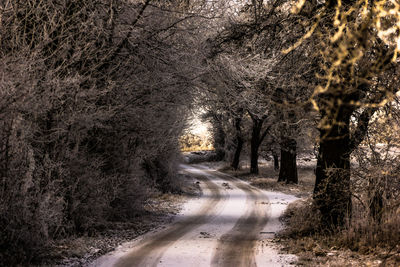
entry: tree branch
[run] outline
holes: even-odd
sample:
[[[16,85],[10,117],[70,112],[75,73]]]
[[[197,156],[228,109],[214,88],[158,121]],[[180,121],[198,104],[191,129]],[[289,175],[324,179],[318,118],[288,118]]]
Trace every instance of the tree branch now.
[[[122,49],[127,43],[132,35],[132,32],[134,31],[131,30],[124,39],[117,47],[111,57],[112,58],[119,54]],[[139,21],[148,5],[150,4],[151,0],[146,0],[139,12],[137,16],[130,26],[133,28],[138,22]]]
[[[272,125],[269,125],[264,131],[260,138],[259,143],[260,144],[261,144],[269,131]]]
[[[253,121],[257,119],[254,114],[251,113],[249,109],[245,110],[247,111]]]
[[[361,114],[358,119],[357,123],[357,127],[351,135],[350,144],[349,146],[350,152],[354,151],[360,144],[364,139],[367,133],[369,124],[369,121],[372,116],[377,110],[379,108],[375,108],[369,109],[365,109]]]

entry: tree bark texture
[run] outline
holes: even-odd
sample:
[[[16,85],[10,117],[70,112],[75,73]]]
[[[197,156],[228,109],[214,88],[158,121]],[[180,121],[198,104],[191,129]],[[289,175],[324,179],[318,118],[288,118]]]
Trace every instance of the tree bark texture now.
[[[286,181],[286,183],[293,183],[297,184],[298,182],[298,176],[296,160],[297,152],[297,143],[295,139],[293,139],[287,138],[289,139],[284,139],[284,140],[281,145],[281,164],[278,181]]]
[[[222,125],[220,121],[220,118],[216,118],[218,119],[215,119],[216,127],[214,134],[214,144],[215,148],[216,156],[215,160],[218,161],[223,160],[225,157],[225,133]]]
[[[261,128],[262,130],[263,121],[259,119],[253,119],[253,124],[251,142],[251,160],[250,173],[254,174],[258,174],[259,173],[258,162],[258,153],[260,142]]]
[[[236,145],[234,157],[232,162],[231,166],[234,170],[238,170],[240,161],[240,157],[244,142],[241,131],[241,118],[236,118],[235,122],[236,134]]]
[[[316,175],[316,179],[314,191],[314,197],[315,203],[321,212],[323,218],[323,222],[328,226],[342,226],[345,222],[345,218],[351,215],[352,208],[351,203],[350,180],[350,117],[352,112],[347,112],[342,108],[337,114],[335,120],[329,128],[320,128],[320,146],[317,160]]]
[[[274,170],[277,171],[279,170],[279,157],[277,152],[273,150],[272,152],[273,156],[274,164]]]

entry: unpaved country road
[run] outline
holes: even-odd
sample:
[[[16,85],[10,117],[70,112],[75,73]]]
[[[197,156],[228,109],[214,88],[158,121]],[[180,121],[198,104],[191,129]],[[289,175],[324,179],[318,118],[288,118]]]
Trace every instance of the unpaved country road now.
[[[289,202],[296,200],[295,197],[281,193],[264,191],[256,188],[243,181],[200,165],[192,166],[182,165],[182,171],[194,176],[200,183],[203,192],[202,196],[186,203],[182,211],[173,224],[165,228],[146,235],[139,239],[122,246],[112,253],[104,256],[95,261],[91,266],[113,266],[117,267],[150,266],[168,266],[172,267],[189,266],[222,266],[226,267],[253,266],[287,266],[296,259],[293,255],[279,255],[277,249],[273,247],[269,241],[281,227],[279,218]]]

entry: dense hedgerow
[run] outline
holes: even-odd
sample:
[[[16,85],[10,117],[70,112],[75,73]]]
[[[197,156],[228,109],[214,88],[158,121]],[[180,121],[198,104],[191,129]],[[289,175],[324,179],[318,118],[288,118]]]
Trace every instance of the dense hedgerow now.
[[[7,266],[30,262],[36,259],[52,240],[74,234],[95,233],[97,228],[107,220],[124,220],[132,218],[139,212],[144,201],[155,188],[164,191],[174,190],[174,178],[179,150],[178,141],[183,128],[187,107],[191,100],[193,73],[189,70],[196,65],[189,62],[196,54],[185,49],[191,40],[182,36],[190,34],[176,21],[184,15],[174,15],[146,2],[142,3],[113,0],[77,1],[58,0],[54,1],[0,1],[0,161],[0,265]]]

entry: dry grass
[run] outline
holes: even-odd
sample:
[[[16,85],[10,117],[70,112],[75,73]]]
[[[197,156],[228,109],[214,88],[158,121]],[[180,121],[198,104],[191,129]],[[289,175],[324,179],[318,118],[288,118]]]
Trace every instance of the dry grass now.
[[[41,256],[40,261],[37,266],[86,266],[93,260],[111,251],[123,243],[134,239],[138,236],[170,223],[175,215],[179,212],[184,202],[189,198],[200,195],[201,190],[198,184],[196,184],[194,179],[188,175],[179,174],[178,185],[180,189],[180,193],[165,193],[155,192],[146,200],[140,213],[137,214],[136,218],[123,222],[115,221],[110,221],[103,224],[102,229],[98,229],[98,232],[92,236],[73,236],[53,242],[51,246]]]
[[[80,237],[72,236],[65,239],[57,240],[40,256],[37,266],[85,266],[94,259],[111,251],[123,243],[134,239],[138,236],[146,233],[171,222],[172,218],[179,210],[185,198],[184,196],[173,194],[155,194],[147,200],[142,213],[137,215],[137,217],[129,221],[123,222],[118,221],[103,223],[102,229],[98,229],[97,233],[92,236],[85,235]]]
[[[312,199],[301,200],[291,204],[288,208],[283,219],[287,222],[287,227],[285,231],[281,233],[280,240],[285,246],[285,251],[295,254],[299,256],[299,265],[314,266],[400,266],[400,215],[395,213],[386,214],[385,220],[378,224],[369,219],[365,216],[362,216],[361,208],[355,204],[352,221],[343,229],[338,229],[335,231],[326,231],[323,225],[320,225],[320,219],[318,211],[312,206]]]
[[[314,160],[305,159],[300,159],[298,162],[298,170],[299,184],[289,184],[278,182],[277,183],[279,172],[274,170],[272,161],[264,161],[259,163],[259,175],[254,175],[249,173],[249,165],[242,162],[240,170],[236,171],[226,165],[218,170],[223,172],[247,181],[251,184],[255,186],[266,190],[283,192],[289,194],[295,195],[296,197],[303,198],[311,196],[315,181],[314,167],[315,163]]]
[[[290,204],[282,220],[287,223],[287,228],[275,241],[282,244],[285,252],[298,255],[299,259],[297,264],[303,266],[400,266],[400,209],[390,211],[386,210],[381,223],[377,223],[368,217],[368,213],[358,200],[353,200],[353,212],[351,221],[345,228],[334,231],[328,231],[321,223],[319,211],[312,204],[312,195],[315,179],[314,168],[316,160],[300,159],[298,163],[299,185],[278,183],[278,172],[274,171],[272,162],[262,162],[259,167],[260,175],[249,175],[249,166],[245,162],[239,171],[234,171],[227,165],[219,165],[219,170],[249,182],[253,185],[262,189],[282,192],[295,195],[303,199]]]

